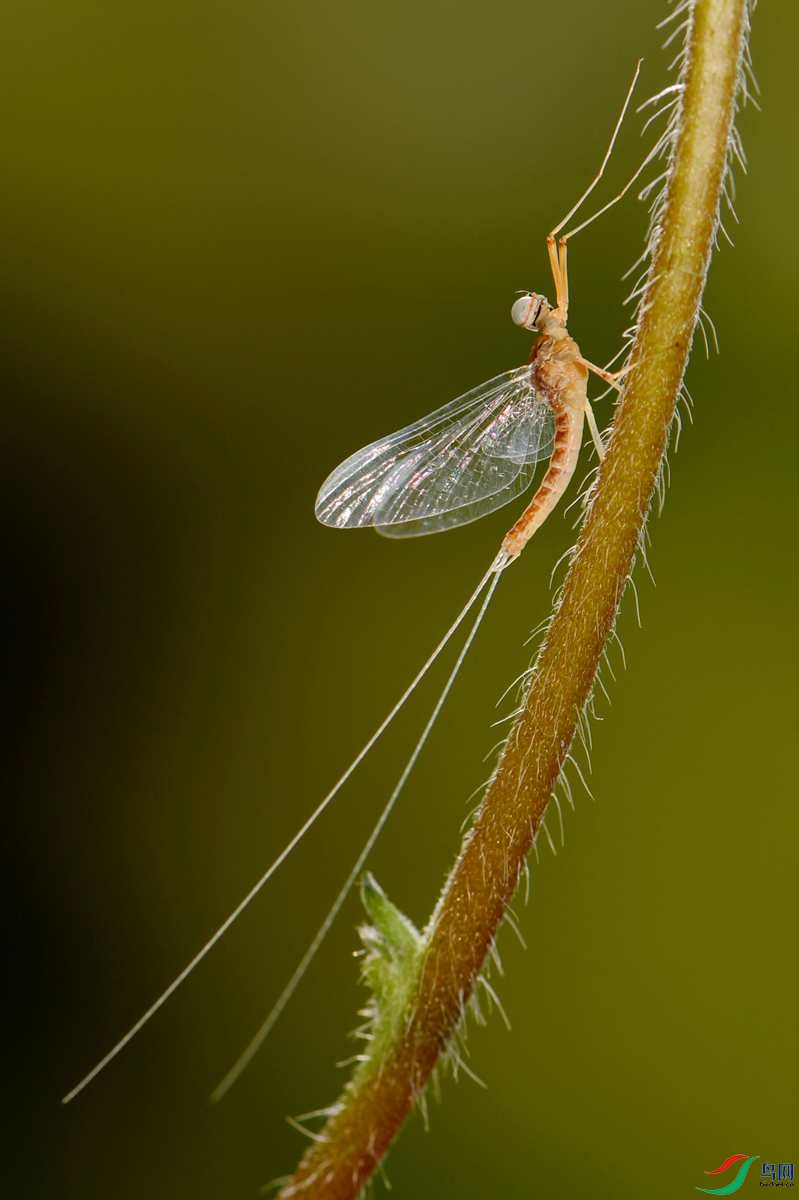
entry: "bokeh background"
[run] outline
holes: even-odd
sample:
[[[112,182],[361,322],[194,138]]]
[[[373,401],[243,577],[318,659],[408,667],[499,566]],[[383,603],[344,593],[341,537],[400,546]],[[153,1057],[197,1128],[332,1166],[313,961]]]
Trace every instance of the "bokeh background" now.
[[[284,1119],[335,1098],[362,994],[356,982],[354,896],[273,1038],[222,1106],[206,1098],[272,1002],[350,865],[436,691],[431,681],[289,865],[163,1013],[77,1104],[61,1110],[59,1098],[155,996],[244,892],[353,755],[471,590],[511,517],[509,509],[447,536],[404,543],[317,527],[312,504],[320,480],[346,454],[524,358],[528,343],[507,318],[515,289],[548,287],[543,235],[579,192],[598,160],[637,56],[646,55],[641,99],[669,83],[657,3],[427,4],[78,3],[11,5],[4,20],[1,315],[6,400],[4,554],[11,767],[6,795],[7,914],[4,1186],[15,1196],[233,1200],[291,1168],[304,1143]],[[595,726],[594,804],[580,791],[557,859],[544,849],[521,920],[529,950],[502,936],[509,1035],[498,1018],[471,1035],[472,1065],[488,1087],[448,1083],[428,1134],[413,1118],[388,1163],[397,1197],[688,1196],[727,1155],[742,1153],[796,1160],[796,960],[795,321],[797,317],[795,67],[799,12],[786,0],[756,12],[753,47],[764,109],[740,117],[751,173],[737,176],[740,226],[714,263],[706,300],[723,348],[707,361],[699,343],[688,373],[697,411],[676,455],[665,514],[652,524],[654,586],[640,573],[641,630],[628,601],[619,627],[628,659]],[[499,693],[530,661],[524,641],[550,607],[550,567],[569,544],[571,525],[560,511],[504,581],[476,648],[372,865],[391,897],[421,923],[455,854],[469,794],[485,775]],[[640,253],[647,215],[632,198],[573,244],[571,327],[591,359],[606,361],[629,320],[621,274]],[[605,195],[642,156],[639,117],[627,125]]]

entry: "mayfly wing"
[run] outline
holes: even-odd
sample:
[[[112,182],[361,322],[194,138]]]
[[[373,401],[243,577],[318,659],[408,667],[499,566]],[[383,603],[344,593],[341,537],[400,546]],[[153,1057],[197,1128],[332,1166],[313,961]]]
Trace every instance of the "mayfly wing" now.
[[[507,504],[528,489],[534,477],[536,464],[551,454],[554,440],[554,420],[551,407],[535,395],[529,386],[526,367],[523,392],[500,407],[487,429],[466,447],[461,457],[460,473],[451,488],[446,478],[442,481],[447,488],[446,497],[451,506],[431,509],[426,515],[411,515],[425,508],[417,502],[416,493],[400,494],[392,510],[391,523],[381,511],[377,532],[388,538],[406,538],[426,535],[465,525]],[[496,491],[488,490],[487,483],[496,484]]]
[[[363,448],[344,461],[322,485],[315,505],[318,520],[337,529],[371,526],[392,537],[417,536],[464,524],[503,505],[525,490],[532,481],[534,464],[550,453],[553,439],[553,421],[550,406],[537,396],[531,383],[529,365],[501,374],[416,422]]]

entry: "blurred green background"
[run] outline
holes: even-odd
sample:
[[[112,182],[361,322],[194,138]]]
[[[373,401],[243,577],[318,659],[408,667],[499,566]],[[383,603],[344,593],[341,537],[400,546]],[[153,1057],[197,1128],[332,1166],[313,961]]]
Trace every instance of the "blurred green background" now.
[[[312,518],[315,488],[344,455],[522,359],[529,344],[507,317],[516,288],[548,288],[543,235],[578,194],[599,158],[638,54],[646,55],[641,98],[670,82],[656,26],[662,3],[451,4],[70,4],[11,4],[5,20],[2,321],[7,404],[5,538],[12,786],[7,791],[9,914],[5,1187],[15,1196],[242,1198],[295,1163],[303,1140],[283,1119],[334,1099],[358,1005],[354,897],[277,1032],[221,1107],[206,1098],[271,1004],[354,858],[436,691],[432,680],[293,860],[163,1013],[73,1107],[57,1102],[190,957],[349,761],[471,590],[513,514],[509,509],[449,535],[405,543],[321,529]],[[742,1153],[796,1160],[796,749],[794,327],[797,313],[795,67],[798,7],[775,0],[756,11],[753,47],[764,107],[739,121],[752,168],[738,179],[739,228],[715,261],[706,298],[723,347],[708,363],[699,343],[688,374],[697,416],[682,438],[664,516],[652,524],[655,587],[639,572],[643,630],[627,602],[620,629],[628,660],[595,727],[594,804],[580,791],[557,859],[544,849],[522,922],[529,950],[502,933],[509,1035],[498,1018],[471,1035],[472,1065],[489,1087],[448,1083],[428,1134],[413,1118],[388,1164],[397,1197],[688,1196],[727,1155]],[[425,920],[457,848],[468,795],[485,775],[497,697],[530,660],[524,641],[551,604],[550,570],[572,535],[561,510],[505,579],[476,648],[372,866],[394,900],[418,922]],[[630,319],[620,276],[641,251],[646,211],[631,198],[573,244],[571,327],[589,358],[606,361]],[[638,117],[627,125],[605,195],[642,156]]]

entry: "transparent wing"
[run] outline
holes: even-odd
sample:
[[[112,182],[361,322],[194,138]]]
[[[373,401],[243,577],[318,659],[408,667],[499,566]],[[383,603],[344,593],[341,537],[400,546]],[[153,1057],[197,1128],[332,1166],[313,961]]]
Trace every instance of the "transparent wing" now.
[[[404,429],[376,441],[349,457],[325,481],[316,500],[316,516],[324,524],[339,528],[375,526],[390,537],[417,536],[466,523],[505,504],[526,489],[533,479],[534,464],[551,452],[554,423],[549,405],[537,397],[531,383],[529,365],[501,374]]]

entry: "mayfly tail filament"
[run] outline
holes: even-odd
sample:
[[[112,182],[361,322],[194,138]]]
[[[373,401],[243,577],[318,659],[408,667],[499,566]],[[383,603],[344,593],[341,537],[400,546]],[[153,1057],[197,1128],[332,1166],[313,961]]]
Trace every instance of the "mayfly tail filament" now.
[[[508,564],[508,558],[500,552],[451,625],[388,714],[331,789],[231,913],[168,986],[118,1041],[62,1100],[65,1105],[75,1099],[132,1040],[175,992],[241,915],[316,822],[395,718],[449,642],[474,606],[490,580],[488,596],[492,595],[500,574]],[[449,689],[454,674],[448,683],[444,696]],[[437,715],[444,697],[435,710]],[[474,634],[474,629],[469,638],[469,644]],[[428,728],[422,738],[427,737]]]
[[[502,553],[491,567],[469,604],[470,608],[481,589],[490,578],[490,583],[469,632],[431,714],[390,796],[343,885],[296,968],[268,1015],[245,1049],[213,1092],[212,1101],[220,1100],[241,1075],[271,1031],[310,965],[352,888],[357,880],[395,805],[437,720],[484,617],[498,583],[500,575],[509,560]],[[468,610],[461,612],[461,619]]]

